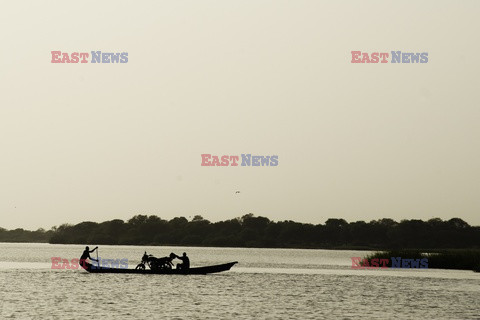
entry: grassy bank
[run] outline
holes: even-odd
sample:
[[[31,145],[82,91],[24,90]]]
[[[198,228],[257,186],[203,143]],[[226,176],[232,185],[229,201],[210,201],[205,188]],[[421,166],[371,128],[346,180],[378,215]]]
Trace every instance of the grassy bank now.
[[[441,250],[428,250],[430,252],[425,252],[426,250],[393,250],[376,252],[364,258],[371,259],[377,258],[380,259],[389,259],[389,267],[391,267],[391,257],[400,257],[403,259],[417,259],[428,258],[428,268],[447,269],[470,270],[480,272],[480,250],[443,249]]]

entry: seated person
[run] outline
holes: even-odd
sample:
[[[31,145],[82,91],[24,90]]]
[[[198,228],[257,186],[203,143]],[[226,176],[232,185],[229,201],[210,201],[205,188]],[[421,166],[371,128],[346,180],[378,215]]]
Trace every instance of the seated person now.
[[[181,263],[177,264],[177,269],[189,269],[190,265],[190,261],[185,252],[184,252],[182,256],[181,257],[176,255],[174,256],[177,258],[181,260],[182,260],[183,263]]]

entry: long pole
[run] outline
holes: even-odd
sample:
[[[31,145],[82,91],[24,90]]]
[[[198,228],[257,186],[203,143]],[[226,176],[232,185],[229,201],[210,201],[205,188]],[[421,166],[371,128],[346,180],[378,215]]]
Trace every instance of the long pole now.
[[[98,269],[100,269],[100,265],[98,257],[98,245],[96,249],[97,255],[97,261]]]

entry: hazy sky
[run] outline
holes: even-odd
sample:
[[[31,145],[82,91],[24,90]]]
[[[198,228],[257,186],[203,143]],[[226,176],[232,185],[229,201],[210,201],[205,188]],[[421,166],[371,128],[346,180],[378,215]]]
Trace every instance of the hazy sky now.
[[[127,219],[136,214],[155,214],[165,219],[200,214],[212,221],[234,218],[250,212],[270,219],[320,223],[331,217],[355,221],[388,217],[397,220],[459,217],[474,225],[480,225],[480,147],[479,58],[480,2],[476,1],[214,1],[30,1],[5,1],[0,12],[0,227],[45,228],[65,223]],[[429,52],[427,64],[351,64],[351,50],[366,52]],[[277,167],[201,167],[202,153],[218,155],[279,155]],[[127,64],[51,64],[51,51],[69,52],[129,52]]]

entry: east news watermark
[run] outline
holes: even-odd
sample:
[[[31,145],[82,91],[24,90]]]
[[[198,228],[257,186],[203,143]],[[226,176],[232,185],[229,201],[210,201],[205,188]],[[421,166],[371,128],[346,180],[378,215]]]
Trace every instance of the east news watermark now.
[[[379,269],[394,268],[408,269],[412,268],[417,269],[428,269],[428,258],[416,259],[404,258],[400,257],[382,258],[374,258],[370,259],[358,257],[351,257],[352,264],[351,269]]]
[[[224,155],[220,156],[209,154],[201,154],[201,166],[240,166],[244,167],[257,166],[269,166],[276,167],[279,163],[279,159],[278,155],[265,156],[263,155],[241,154],[240,156],[236,155]]]
[[[411,64],[419,63],[423,64],[429,62],[428,52],[404,52],[400,51],[380,52],[373,52],[351,51],[351,63],[381,63],[404,64]]]
[[[80,52],[72,52],[72,53],[57,51],[51,51],[51,63],[74,63],[72,64],[81,63],[104,64],[109,64],[122,63],[120,64],[128,63],[128,52],[104,52],[100,51]]]
[[[51,263],[52,261],[51,269],[63,269],[74,270],[87,267],[86,261],[83,262],[84,266],[82,268],[82,261],[77,258],[72,259],[68,259],[60,257],[51,257]],[[106,268],[128,269],[128,258],[118,259],[106,259],[99,257],[98,260],[99,260],[98,265],[95,261],[91,266],[92,269],[98,268],[98,266]]]

